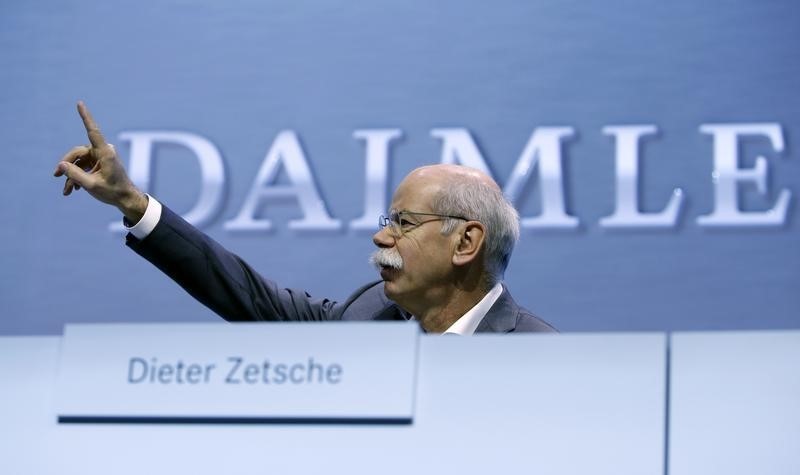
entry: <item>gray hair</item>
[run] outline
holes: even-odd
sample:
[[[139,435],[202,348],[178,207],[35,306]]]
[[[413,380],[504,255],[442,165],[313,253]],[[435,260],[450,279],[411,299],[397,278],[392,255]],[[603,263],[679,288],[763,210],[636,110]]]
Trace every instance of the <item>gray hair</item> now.
[[[433,200],[432,209],[433,213],[462,216],[468,219],[481,222],[486,228],[484,245],[485,253],[485,265],[490,281],[486,283],[492,286],[501,279],[508,264],[515,244],[519,237],[519,216],[513,205],[509,202],[498,188],[476,180],[456,178],[443,186],[441,190]],[[444,235],[452,233],[461,221],[456,219],[445,219],[440,232]]]

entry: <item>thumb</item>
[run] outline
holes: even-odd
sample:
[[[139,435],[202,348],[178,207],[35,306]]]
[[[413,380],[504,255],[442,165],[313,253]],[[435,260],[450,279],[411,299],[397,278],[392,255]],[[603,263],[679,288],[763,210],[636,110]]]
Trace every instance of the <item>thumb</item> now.
[[[71,180],[84,188],[89,188],[94,178],[89,174],[76,165],[63,161],[58,164],[57,170],[58,175],[66,175]]]

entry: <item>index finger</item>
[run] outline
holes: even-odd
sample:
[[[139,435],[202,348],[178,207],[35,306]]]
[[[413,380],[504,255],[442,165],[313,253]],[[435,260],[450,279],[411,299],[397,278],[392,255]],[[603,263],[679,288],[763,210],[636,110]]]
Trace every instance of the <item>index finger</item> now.
[[[77,106],[79,114],[82,119],[87,132],[88,137],[93,147],[97,148],[105,146],[106,144],[105,140],[100,130],[83,101],[79,101]]]

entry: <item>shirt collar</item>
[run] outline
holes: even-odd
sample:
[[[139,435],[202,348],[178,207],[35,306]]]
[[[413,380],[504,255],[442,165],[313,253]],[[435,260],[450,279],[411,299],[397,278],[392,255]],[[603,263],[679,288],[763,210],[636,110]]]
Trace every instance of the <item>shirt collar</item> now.
[[[446,334],[454,334],[464,336],[472,335],[482,320],[503,292],[502,284],[498,282],[479,302],[456,321],[443,333]]]

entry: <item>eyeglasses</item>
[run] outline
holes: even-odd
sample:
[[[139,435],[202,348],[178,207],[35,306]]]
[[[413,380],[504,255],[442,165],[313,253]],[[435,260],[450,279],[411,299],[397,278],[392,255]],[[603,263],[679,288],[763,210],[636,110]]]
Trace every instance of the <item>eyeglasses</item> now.
[[[379,227],[382,229],[388,227],[390,232],[394,237],[398,238],[402,237],[405,233],[417,227],[429,222],[438,221],[445,219],[457,219],[466,221],[470,221],[469,219],[461,216],[439,214],[408,211],[404,211],[390,210],[388,217],[381,215],[379,218]],[[432,216],[436,218],[422,221],[416,221],[412,216]]]

